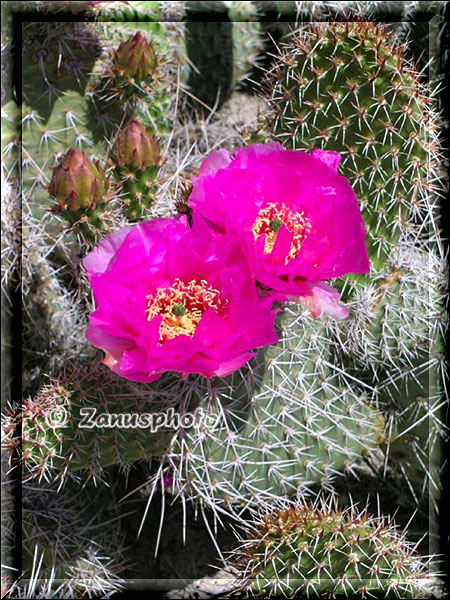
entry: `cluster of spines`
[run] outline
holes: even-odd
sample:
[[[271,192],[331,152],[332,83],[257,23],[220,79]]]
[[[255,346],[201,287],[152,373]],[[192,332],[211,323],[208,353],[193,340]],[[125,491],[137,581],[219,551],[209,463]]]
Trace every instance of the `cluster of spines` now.
[[[359,198],[363,216],[368,229],[368,248],[373,267],[379,269],[401,234],[413,229],[417,220],[428,225],[434,222],[433,208],[434,194],[439,189],[438,174],[439,157],[438,118],[431,104],[431,93],[419,82],[419,74],[406,59],[401,46],[392,42],[386,29],[380,25],[369,22],[323,23],[306,26],[287,45],[270,74],[271,113],[269,118],[271,131],[288,147],[305,150],[318,146],[341,152],[340,173],[348,178]]]
[[[330,491],[334,477],[343,472],[351,472],[357,459],[370,453],[382,439],[383,420],[379,412],[367,404],[365,400],[329,368],[327,341],[323,330],[317,330],[317,324],[312,325],[306,314],[288,309],[279,345],[261,353],[236,375],[224,380],[218,380],[204,390],[196,391],[205,410],[205,419],[186,432],[182,438],[174,439],[154,480],[167,470],[173,475],[175,489],[213,508],[219,507],[235,514],[244,506],[254,508],[282,497],[307,494],[315,484]]]
[[[161,411],[165,410],[184,389],[172,379],[170,392],[158,391],[155,386],[140,387],[122,380],[101,366],[92,366],[66,368],[66,372],[57,380],[43,386],[35,397],[25,399],[22,405],[14,408],[9,417],[5,417],[5,423],[8,433],[3,443],[5,448],[20,448],[20,460],[23,466],[25,480],[32,479],[63,482],[67,478],[83,474],[88,479],[101,479],[108,466],[117,465],[126,472],[134,462],[148,459],[163,454],[174,432],[163,428],[153,431],[147,427],[109,425],[109,420],[116,419],[118,414],[140,414],[154,411],[156,398]],[[106,415],[98,426],[79,427],[89,408],[91,416],[91,423],[99,423],[99,415]]]
[[[27,393],[37,389],[41,380],[41,369],[48,374],[56,374],[65,361],[74,358],[85,359],[94,355],[84,336],[85,324],[76,293],[67,289],[55,265],[42,253],[41,245],[46,239],[45,235],[36,227],[32,219],[31,228],[23,227],[23,238],[21,262],[22,270],[22,320],[23,324],[22,337],[24,345],[23,360],[23,386]]]
[[[334,502],[320,499],[313,504],[303,504],[276,506],[266,513],[262,511],[254,523],[246,526],[246,535],[241,536],[240,544],[229,560],[229,571],[241,581],[241,590],[247,592],[248,597],[258,597],[263,593],[270,597],[334,597],[342,595],[363,598],[382,593],[385,598],[414,598],[421,594],[426,595],[426,582],[430,575],[427,563],[417,555],[414,549],[388,520],[369,516],[367,511],[359,512],[354,505],[346,510],[340,510]]]
[[[393,251],[389,265],[376,276],[371,284],[358,290],[352,299],[349,318],[341,323],[333,322],[328,325],[329,336],[335,343],[334,365],[339,365],[343,373],[359,382],[385,415],[386,423],[384,438],[387,465],[396,473],[403,475],[416,501],[426,499],[428,492],[436,509],[439,495],[442,459],[439,448],[448,435],[443,412],[448,401],[445,391],[446,364],[444,352],[444,341],[447,324],[445,302],[448,291],[445,270],[446,262],[434,254],[417,248],[410,242],[405,242]]]

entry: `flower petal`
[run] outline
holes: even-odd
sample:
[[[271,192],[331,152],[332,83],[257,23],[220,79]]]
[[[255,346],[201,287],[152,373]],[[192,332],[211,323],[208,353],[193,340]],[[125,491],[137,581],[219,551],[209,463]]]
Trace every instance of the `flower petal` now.
[[[322,315],[328,315],[338,319],[345,319],[348,315],[348,310],[347,306],[340,304],[340,294],[335,288],[323,282],[312,285],[310,289],[312,295],[304,296],[299,299],[300,303],[304,305],[311,313],[314,318],[316,318]]]

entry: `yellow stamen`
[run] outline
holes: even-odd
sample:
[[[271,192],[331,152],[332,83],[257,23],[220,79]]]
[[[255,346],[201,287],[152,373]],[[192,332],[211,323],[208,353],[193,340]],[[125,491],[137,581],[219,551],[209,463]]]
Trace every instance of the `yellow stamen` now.
[[[256,241],[260,235],[265,235],[264,246],[264,254],[271,253],[274,247],[281,225],[284,225],[289,232],[293,234],[290,250],[285,260],[285,264],[297,256],[303,242],[311,230],[311,225],[309,219],[304,215],[303,211],[297,212],[292,211],[282,203],[280,204],[270,203],[259,211],[256,219],[253,225],[252,232]]]
[[[176,278],[170,287],[157,288],[155,292],[147,297],[148,301],[146,311],[149,322],[157,315],[162,315],[162,320],[159,330],[160,344],[166,340],[175,338],[179,335],[187,335],[192,337],[203,314],[208,308],[212,308],[217,312],[226,305],[227,301],[222,299],[219,291],[207,283],[206,279],[198,282],[194,279],[186,283]]]

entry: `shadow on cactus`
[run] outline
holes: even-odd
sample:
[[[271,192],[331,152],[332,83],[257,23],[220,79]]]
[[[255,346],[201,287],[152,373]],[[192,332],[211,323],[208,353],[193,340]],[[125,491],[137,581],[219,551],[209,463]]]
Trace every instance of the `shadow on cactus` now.
[[[78,597],[84,592],[89,597],[95,597],[99,594],[118,590],[123,582],[118,574],[124,571],[129,560],[125,546],[125,533],[124,524],[120,510],[114,509],[119,492],[115,483],[111,481],[111,486],[95,486],[93,482],[82,488],[75,483],[66,485],[62,490],[53,485],[25,484],[22,489],[22,568],[23,578],[29,580],[37,570],[41,579],[51,588],[48,598],[58,598],[61,591],[71,592],[73,597]]]

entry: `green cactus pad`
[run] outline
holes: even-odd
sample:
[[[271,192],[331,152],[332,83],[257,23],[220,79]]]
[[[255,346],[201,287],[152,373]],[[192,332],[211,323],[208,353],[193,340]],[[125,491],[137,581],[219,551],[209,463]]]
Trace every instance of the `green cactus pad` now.
[[[319,147],[339,152],[342,157],[338,172],[349,179],[360,202],[363,218],[368,230],[367,246],[373,272],[379,270],[388,258],[397,239],[419,219],[430,223],[430,193],[435,190],[439,147],[436,131],[436,116],[431,105],[430,91],[420,84],[420,75],[406,59],[402,47],[393,43],[386,28],[371,22],[319,23],[306,26],[286,45],[270,76],[271,102],[270,128],[286,147],[305,150]],[[349,276],[356,281],[369,281],[370,276]]]
[[[83,472],[92,477],[99,477],[106,467],[116,464],[125,469],[134,462],[162,455],[175,431],[162,428],[153,431],[149,428],[133,424],[133,418],[139,420],[143,414],[158,412],[155,402],[144,401],[145,393],[150,398],[155,397],[155,389],[130,384],[100,365],[69,371],[53,383],[43,387],[36,397],[26,400],[23,406],[17,411],[16,420],[22,426],[22,460],[27,476],[48,479],[63,479],[67,473]],[[108,426],[112,419],[106,415],[114,415],[116,426]],[[86,420],[89,412],[92,427]]]
[[[182,487],[186,494],[210,504],[228,508],[265,504],[275,498],[305,493],[313,483],[328,487],[338,472],[350,471],[356,459],[369,453],[381,439],[383,420],[379,412],[367,405],[349,386],[341,385],[338,375],[329,369],[327,344],[323,328],[304,313],[288,308],[283,316],[281,338],[278,345],[269,347],[250,363],[247,371],[240,372],[225,380],[213,381],[202,403],[207,416],[206,421],[173,442],[167,456],[176,482],[175,487]]]
[[[229,561],[232,572],[242,579],[242,588],[251,597],[269,596],[294,598],[307,597],[327,598],[342,597],[355,597],[412,598],[423,597],[428,574],[427,565],[416,554],[403,536],[398,533],[393,525],[384,519],[371,517],[364,513],[358,513],[354,506],[344,511],[338,510],[336,506],[324,503],[275,508],[250,527],[239,548]]]

